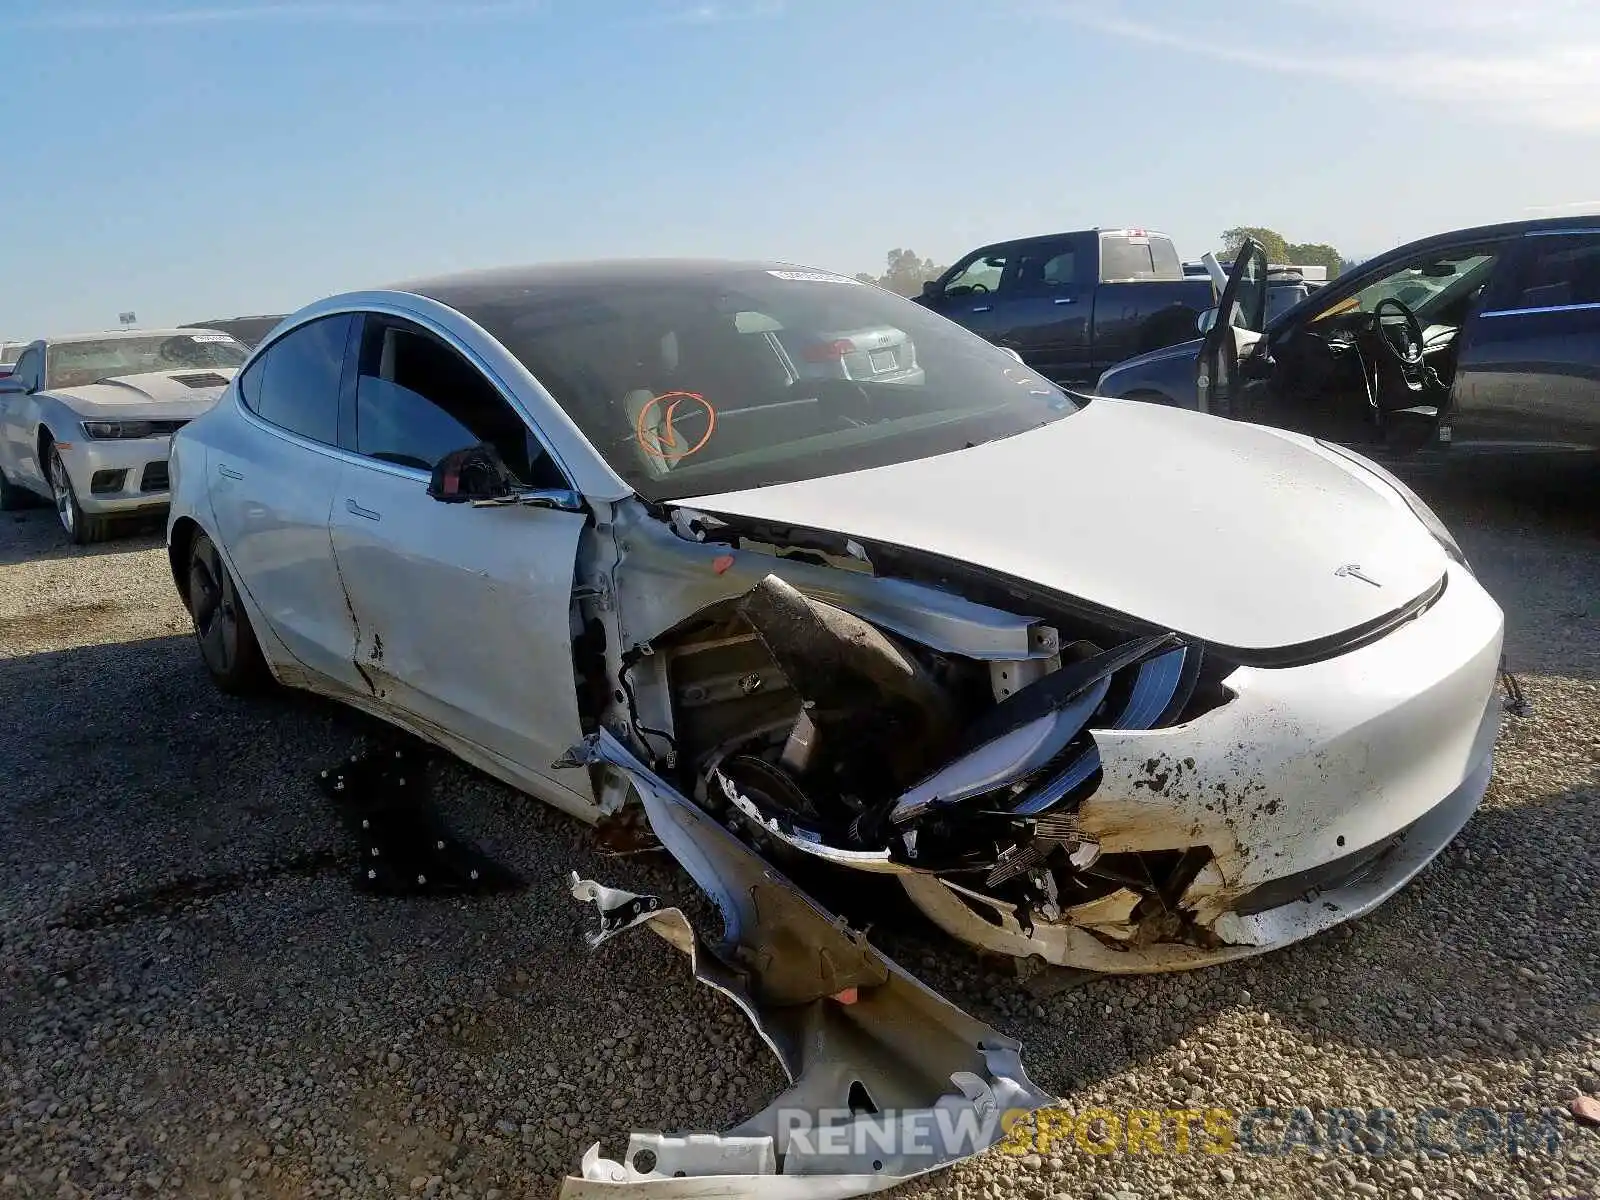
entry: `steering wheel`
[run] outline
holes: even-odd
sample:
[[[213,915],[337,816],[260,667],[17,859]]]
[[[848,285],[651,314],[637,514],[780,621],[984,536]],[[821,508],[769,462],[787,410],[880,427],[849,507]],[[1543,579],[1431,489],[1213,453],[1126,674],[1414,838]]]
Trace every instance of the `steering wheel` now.
[[[1423,330],[1413,310],[1404,302],[1393,296],[1379,301],[1372,310],[1375,329],[1382,344],[1403,367],[1415,367],[1422,363],[1425,347]],[[1386,310],[1394,309],[1401,316],[1405,341],[1401,341],[1390,332],[1396,327],[1391,323],[1386,325],[1383,318]]]
[[[982,283],[975,283],[968,285],[969,294],[987,294],[990,290],[987,285]]]

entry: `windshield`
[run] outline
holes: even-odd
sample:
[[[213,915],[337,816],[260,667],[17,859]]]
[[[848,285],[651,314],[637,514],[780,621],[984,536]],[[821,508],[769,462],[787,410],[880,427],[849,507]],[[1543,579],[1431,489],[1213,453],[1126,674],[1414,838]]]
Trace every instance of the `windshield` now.
[[[46,388],[68,388],[85,386],[107,378],[147,373],[199,369],[228,369],[240,367],[248,355],[247,348],[230,336],[216,332],[198,331],[193,333],[152,335],[147,337],[122,337],[53,343],[47,349]]]
[[[479,286],[431,293],[486,328],[540,380],[614,470],[646,499],[661,500],[766,486],[926,457],[1019,433],[1075,412],[1078,401],[1000,349],[924,308],[875,287],[824,272],[728,268],[727,272],[651,276],[604,284],[585,280],[540,286]]]
[[[1357,312],[1371,313],[1382,300],[1393,298],[1401,301],[1426,323],[1428,316],[1481,287],[1487,280],[1495,258],[1493,250],[1479,247],[1437,253],[1422,261],[1413,260],[1331,305],[1312,320],[1321,321]]]

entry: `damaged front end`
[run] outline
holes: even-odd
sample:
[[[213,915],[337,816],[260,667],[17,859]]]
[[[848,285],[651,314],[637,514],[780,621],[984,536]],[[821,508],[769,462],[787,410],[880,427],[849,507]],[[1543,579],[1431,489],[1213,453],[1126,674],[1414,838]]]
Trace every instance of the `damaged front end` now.
[[[588,939],[592,947],[644,924],[687,955],[696,978],[737,1003],[780,1062],[791,1085],[766,1108],[724,1134],[635,1133],[621,1162],[602,1158],[597,1144],[584,1155],[581,1175],[567,1178],[560,1194],[566,1200],[630,1193],[666,1197],[753,1196],[823,1200],[877,1191],[976,1154],[1004,1139],[1014,1120],[1052,1101],[1029,1081],[1021,1065],[1019,1044],[957,1009],[874,949],[865,937],[825,911],[694,803],[658,778],[612,734],[603,730],[575,749],[567,765],[605,765],[620,771],[636,788],[654,832],[717,906],[724,925],[719,941],[704,941],[678,908],[572,876],[573,895],[598,907],[601,929]]]
[[[652,834],[718,903],[727,928],[713,947],[675,909],[575,880],[576,894],[601,906],[603,939],[644,922],[692,956],[696,977],[739,1002],[784,1064],[793,1086],[766,1111],[724,1137],[636,1138],[623,1163],[589,1155],[571,1193],[644,1185],[672,1195],[740,1194],[728,1177],[761,1180],[761,1195],[850,1195],[946,1164],[994,1142],[1001,1128],[910,1157],[834,1150],[893,1115],[966,1120],[1045,1103],[1023,1076],[1014,1044],[926,990],[777,873],[819,866],[887,875],[943,931],[983,951],[1109,973],[1190,969],[1285,945],[1372,909],[1423,867],[1469,818],[1485,789],[1499,712],[1492,700],[1502,621],[1488,595],[1453,574],[1377,626],[1305,652],[1239,652],[947,559],[820,531],[677,511],[621,513],[587,579],[580,676],[596,683],[588,738],[558,765],[590,769],[603,829],[626,821],[638,795]],[[850,1133],[825,1154],[779,1125],[782,1115]]]
[[[924,628],[919,638],[819,598],[772,571],[735,596],[710,604],[654,641],[649,659],[662,718],[673,730],[671,762],[656,762],[672,783],[717,818],[731,821],[757,849],[778,861],[802,856],[848,869],[900,875],[915,901],[917,876],[1015,921],[1023,928],[1066,921],[1113,896],[1122,910],[1113,924],[1168,938],[1207,936],[1189,928],[1175,901],[1205,864],[1205,853],[1106,854],[1078,818],[1078,806],[1101,781],[1100,753],[1090,729],[1145,730],[1189,719],[1227,699],[1219,680],[1229,664],[1210,661],[1203,647],[1171,633],[1134,634],[1093,628],[1066,642],[1056,627],[1030,619],[1019,658],[973,644],[973,635],[946,637]],[[650,746],[650,732],[639,731],[638,745]]]

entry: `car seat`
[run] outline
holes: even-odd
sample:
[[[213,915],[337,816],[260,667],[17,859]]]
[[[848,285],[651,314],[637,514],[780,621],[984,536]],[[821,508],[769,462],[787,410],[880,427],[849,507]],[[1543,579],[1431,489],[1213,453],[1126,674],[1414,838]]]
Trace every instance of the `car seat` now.
[[[666,420],[668,405],[655,403],[657,397],[671,390],[679,369],[678,339],[674,332],[668,331],[658,336],[640,334],[633,349],[633,366],[640,385],[626,391],[622,402],[635,454],[648,474],[658,479],[666,476],[685,455],[662,452],[672,442],[672,432]]]

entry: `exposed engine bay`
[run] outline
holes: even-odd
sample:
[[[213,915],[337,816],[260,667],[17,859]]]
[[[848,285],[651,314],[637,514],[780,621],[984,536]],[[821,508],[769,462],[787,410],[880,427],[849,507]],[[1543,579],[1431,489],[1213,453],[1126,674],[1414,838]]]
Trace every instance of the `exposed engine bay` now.
[[[651,656],[626,662],[631,694],[648,662],[669,702],[671,734],[634,717],[637,743],[652,748],[662,775],[776,861],[809,857],[859,871],[936,876],[986,909],[996,903],[1015,913],[1024,930],[1115,896],[1127,898],[1121,923],[1147,937],[1211,939],[1208,930],[1193,928],[1175,903],[1210,858],[1206,850],[1108,853],[1078,826],[1077,806],[1101,782],[1101,760],[1090,728],[1153,729],[1187,721],[1227,700],[1221,680],[1234,665],[1172,633],[1133,634],[1079,620],[1069,631],[1035,625],[1036,658],[984,661],[932,648],[803,592],[773,572],[738,596],[710,605],[653,640]]]

